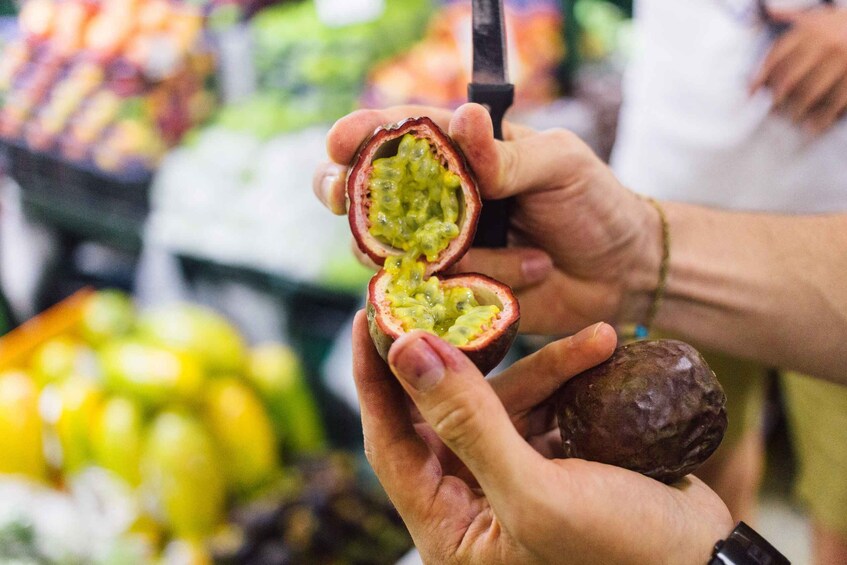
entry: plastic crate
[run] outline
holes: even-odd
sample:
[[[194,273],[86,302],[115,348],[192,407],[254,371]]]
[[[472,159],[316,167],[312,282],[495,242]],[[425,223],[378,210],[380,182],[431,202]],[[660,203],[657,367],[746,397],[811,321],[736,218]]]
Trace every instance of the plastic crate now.
[[[133,251],[141,250],[144,223],[150,210],[149,197],[152,173],[142,172],[120,175],[107,174],[91,166],[69,162],[53,154],[36,152],[23,145],[2,139],[0,146],[8,173],[21,187],[22,204],[27,215],[36,220],[83,239],[91,239]]]

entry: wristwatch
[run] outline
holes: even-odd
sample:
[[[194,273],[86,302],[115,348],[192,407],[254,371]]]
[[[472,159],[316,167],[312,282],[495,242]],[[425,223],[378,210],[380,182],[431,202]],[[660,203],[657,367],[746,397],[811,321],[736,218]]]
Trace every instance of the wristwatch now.
[[[709,565],[790,565],[790,561],[777,550],[764,538],[743,522],[739,522],[728,538],[716,543]]]

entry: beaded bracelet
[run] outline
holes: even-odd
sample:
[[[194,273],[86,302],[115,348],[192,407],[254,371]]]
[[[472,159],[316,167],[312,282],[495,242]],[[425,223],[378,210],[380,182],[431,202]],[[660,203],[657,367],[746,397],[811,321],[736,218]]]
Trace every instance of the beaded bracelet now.
[[[662,206],[653,198],[645,197],[645,200],[655,208],[659,215],[661,224],[662,244],[662,257],[659,270],[659,281],[653,296],[653,299],[643,324],[636,325],[634,329],[634,335],[635,339],[643,339],[648,337],[652,326],[665,293],[667,282],[669,267],[670,245],[670,235],[669,226],[665,212]]]

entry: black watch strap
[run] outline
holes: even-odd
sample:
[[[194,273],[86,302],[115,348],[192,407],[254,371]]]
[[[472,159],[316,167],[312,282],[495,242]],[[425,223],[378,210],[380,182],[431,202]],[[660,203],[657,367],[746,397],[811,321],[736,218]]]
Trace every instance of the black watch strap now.
[[[727,539],[717,542],[709,565],[790,565],[790,561],[777,550],[764,538],[743,522],[739,522]]]

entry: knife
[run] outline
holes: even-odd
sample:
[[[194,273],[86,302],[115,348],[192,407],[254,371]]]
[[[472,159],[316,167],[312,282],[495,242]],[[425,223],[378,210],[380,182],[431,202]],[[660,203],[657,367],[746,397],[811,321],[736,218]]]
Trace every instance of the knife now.
[[[502,130],[502,119],[514,100],[514,85],[508,82],[507,53],[503,0],[472,0],[472,33],[473,55],[472,80],[468,88],[469,101],[484,105],[491,115],[495,139],[503,139]],[[505,247],[507,234],[509,201],[505,200],[485,201],[480,218],[474,243],[478,247]]]

